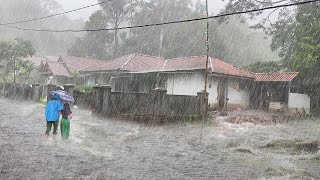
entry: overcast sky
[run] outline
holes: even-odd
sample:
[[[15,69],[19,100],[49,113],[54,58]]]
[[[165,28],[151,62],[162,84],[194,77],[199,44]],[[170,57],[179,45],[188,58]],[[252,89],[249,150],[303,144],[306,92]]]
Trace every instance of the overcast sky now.
[[[66,10],[70,10],[85,6],[97,3],[97,0],[55,0],[60,4],[61,4],[65,11]],[[90,15],[95,11],[99,9],[99,6],[96,6],[92,7],[71,13],[68,15],[73,19],[82,18],[85,20],[87,20]],[[210,14],[212,13],[217,14],[221,9],[225,3],[226,2],[222,2],[222,0],[209,0],[209,4]],[[203,0],[204,4],[206,2]]]

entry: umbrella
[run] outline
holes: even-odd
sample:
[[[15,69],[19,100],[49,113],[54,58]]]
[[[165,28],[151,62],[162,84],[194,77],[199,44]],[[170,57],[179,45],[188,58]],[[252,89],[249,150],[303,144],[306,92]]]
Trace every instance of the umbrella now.
[[[56,90],[58,91],[51,91],[50,93],[51,95],[55,95],[55,94],[57,95],[63,100],[73,103],[75,102],[73,97],[69,94],[67,92],[60,90]]]

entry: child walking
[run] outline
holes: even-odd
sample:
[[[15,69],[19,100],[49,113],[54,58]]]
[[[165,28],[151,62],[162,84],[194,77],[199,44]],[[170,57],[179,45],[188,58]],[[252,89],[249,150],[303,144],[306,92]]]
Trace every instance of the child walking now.
[[[61,111],[62,117],[60,125],[61,127],[60,126],[61,131],[61,135],[63,139],[68,139],[70,132],[70,119],[72,119],[72,111],[71,111],[68,103],[64,103],[64,109]]]

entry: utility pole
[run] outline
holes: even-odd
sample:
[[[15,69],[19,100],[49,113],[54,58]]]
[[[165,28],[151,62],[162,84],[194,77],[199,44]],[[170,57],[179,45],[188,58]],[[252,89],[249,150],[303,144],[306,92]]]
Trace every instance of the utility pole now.
[[[13,80],[15,86],[16,83],[16,60],[14,55],[13,57],[14,65],[13,69],[14,67]]]
[[[203,119],[203,123],[207,114],[208,106],[207,102],[208,100],[207,86],[208,80],[208,72],[209,56],[209,29],[208,12],[208,0],[206,0],[206,61],[205,74],[205,78],[204,93],[204,105]]]
[[[203,99],[203,109],[201,109],[202,113],[202,124],[200,138],[200,142],[201,142],[203,134],[203,130],[205,121],[207,115],[208,105],[208,96],[207,89],[208,77],[208,73],[209,55],[209,30],[208,13],[208,0],[206,0],[206,59],[205,76],[204,94]]]

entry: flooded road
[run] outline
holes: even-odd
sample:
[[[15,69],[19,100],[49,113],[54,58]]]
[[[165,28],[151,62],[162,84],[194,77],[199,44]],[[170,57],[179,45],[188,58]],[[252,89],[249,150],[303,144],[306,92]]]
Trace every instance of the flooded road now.
[[[320,152],[296,152],[289,142],[308,141],[316,141],[320,139],[320,121],[292,121],[287,124],[268,126],[255,126],[251,124],[236,125],[223,122],[214,122],[206,124],[204,128],[198,123],[186,123],[149,126],[132,122],[106,119],[100,119],[91,116],[90,111],[74,109],[74,118],[71,122],[71,137],[65,141],[61,139],[60,134],[55,136],[51,133],[49,137],[45,136],[44,106],[27,102],[16,102],[8,100],[0,100],[0,179],[320,179]]]

